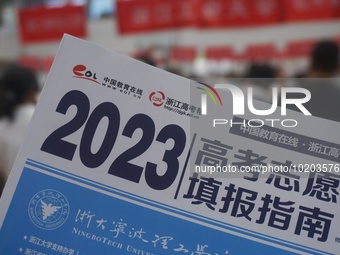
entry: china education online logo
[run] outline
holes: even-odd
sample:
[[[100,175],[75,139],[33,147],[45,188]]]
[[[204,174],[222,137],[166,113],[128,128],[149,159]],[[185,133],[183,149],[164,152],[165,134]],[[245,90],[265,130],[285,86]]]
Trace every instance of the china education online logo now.
[[[85,65],[80,64],[73,67],[73,72],[75,76],[72,77],[76,78],[79,78],[88,80],[94,82],[98,84],[100,84],[101,83],[97,81],[97,74],[94,72],[88,69],[87,68]]]
[[[74,75],[73,78],[77,78],[87,80],[100,85],[104,88],[108,89],[112,92],[117,92],[123,95],[135,98],[136,99],[141,99],[143,95],[143,89],[137,86],[126,81],[111,75],[107,76],[100,76],[102,75],[97,76],[97,73],[82,64],[79,64],[74,66],[72,70]],[[102,81],[98,81],[98,79],[101,80]]]
[[[63,225],[69,216],[70,208],[68,201],[64,195],[60,192],[55,190],[49,189],[45,189],[35,194],[31,199],[29,203],[28,209],[28,213],[31,220],[33,224],[39,228],[46,230],[53,230],[58,228]]]

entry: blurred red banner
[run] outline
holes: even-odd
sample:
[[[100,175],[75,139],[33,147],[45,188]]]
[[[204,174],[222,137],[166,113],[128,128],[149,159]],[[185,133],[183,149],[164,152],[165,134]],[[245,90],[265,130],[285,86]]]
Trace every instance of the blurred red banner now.
[[[177,28],[192,26],[203,28],[235,27],[277,24],[278,22],[293,21],[306,21],[332,19],[340,16],[340,0],[161,0],[117,0],[117,11],[118,29],[121,34],[136,32],[146,32],[160,29]]]
[[[227,5],[226,20],[225,26],[247,26],[256,25],[271,24],[279,22],[280,18],[280,9],[279,0],[230,0],[226,1]]]
[[[305,57],[309,56],[314,46],[316,41],[312,39],[307,39],[309,40],[305,40],[293,41],[289,42],[286,46],[286,52],[288,56],[293,57]]]
[[[118,28],[120,33],[135,32],[141,32],[158,29],[176,28],[186,26],[191,26],[196,24],[197,6],[197,0],[164,0],[160,1],[156,0],[131,0],[127,1],[117,1],[118,24],[119,24]]]
[[[199,6],[198,10],[199,12],[198,16],[200,17],[198,21],[197,26],[204,27],[220,27],[224,26],[225,20],[224,18],[226,14],[226,5],[224,0],[199,0]]]
[[[210,46],[205,49],[205,56],[209,59],[214,60],[231,59],[235,59],[236,55],[233,48],[228,46]]]
[[[335,18],[340,18],[340,0],[331,0],[331,5],[333,10],[333,14]]]
[[[196,26],[198,21],[200,17],[197,15],[199,14],[200,0],[173,0],[173,2],[175,6],[175,23],[177,27]]]
[[[334,17],[334,11],[332,8],[332,0],[283,0],[284,20],[287,21],[308,21],[321,20],[330,19]]]
[[[65,32],[74,36],[84,38],[87,34],[87,16],[85,6],[77,6],[67,5],[67,6],[55,8],[38,7],[18,10],[19,19],[20,37],[22,43],[28,43],[41,42],[61,39]]]
[[[278,58],[280,54],[278,50],[273,43],[264,43],[262,44],[252,44],[248,45],[244,51],[243,56],[244,59],[254,61],[269,61]]]
[[[195,47],[191,46],[175,46],[171,48],[169,54],[171,59],[181,61],[186,61],[190,62],[193,61],[197,54],[197,51]]]
[[[147,31],[152,29],[152,22],[151,18],[152,8],[152,0],[138,0],[140,1],[135,0],[135,1],[117,1],[117,7],[119,30],[120,33],[133,32]]]

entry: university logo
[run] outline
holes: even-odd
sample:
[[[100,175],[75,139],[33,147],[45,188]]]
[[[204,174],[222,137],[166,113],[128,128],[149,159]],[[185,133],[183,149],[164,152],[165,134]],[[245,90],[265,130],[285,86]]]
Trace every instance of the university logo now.
[[[69,204],[65,196],[61,193],[55,190],[50,189],[46,189],[39,192],[34,195],[30,201],[28,208],[28,213],[31,220],[33,224],[42,229],[47,230],[52,230],[58,228],[64,224],[68,217],[70,209]]]

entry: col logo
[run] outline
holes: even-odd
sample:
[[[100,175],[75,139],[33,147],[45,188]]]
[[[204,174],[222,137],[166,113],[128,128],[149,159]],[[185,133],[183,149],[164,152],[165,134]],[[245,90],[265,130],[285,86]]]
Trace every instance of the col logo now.
[[[88,68],[84,65],[81,64],[74,66],[73,71],[74,75],[75,74],[74,78],[79,78],[89,80],[98,84],[100,84],[97,80],[97,74],[87,69]]]
[[[165,95],[164,93],[160,91],[155,91],[157,92],[153,92],[149,95],[149,99],[151,103],[152,102],[154,106],[159,107],[163,105],[165,99]]]

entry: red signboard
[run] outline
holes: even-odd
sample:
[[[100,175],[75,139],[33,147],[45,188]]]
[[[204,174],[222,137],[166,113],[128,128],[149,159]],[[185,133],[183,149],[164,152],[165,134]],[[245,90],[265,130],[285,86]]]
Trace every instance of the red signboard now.
[[[203,27],[219,27],[224,26],[225,21],[224,16],[225,14],[226,16],[226,5],[224,0],[199,0],[199,16],[200,18],[197,25]]]
[[[177,27],[196,26],[200,18],[199,15],[199,10],[200,0],[173,0],[175,12],[175,26]]]
[[[117,15],[118,21],[117,19],[119,31],[120,33],[133,32],[147,31],[152,29],[151,10],[152,0],[135,0],[133,1],[117,1],[117,9],[118,17]]]
[[[340,0],[161,0],[117,0],[117,10],[118,28],[120,33],[145,32],[158,29],[175,28],[194,26],[202,28],[207,27],[211,28],[248,26],[274,24],[284,21],[308,21],[340,18]]]
[[[289,42],[286,47],[286,50],[287,56],[292,57],[308,57],[310,54],[312,50],[315,43],[315,40],[311,40],[313,39],[309,40],[302,40]]]
[[[174,23],[175,17],[175,5],[174,5],[172,0],[166,0],[158,1],[152,0],[151,3],[150,18],[151,24],[150,24],[152,29],[164,29],[173,27],[175,22]]]
[[[225,26],[248,26],[264,24],[270,24],[277,23],[280,19],[280,6],[278,0],[225,0],[226,7],[226,11],[224,15],[225,19]]]
[[[119,32],[123,33],[147,31],[158,29],[186,27],[186,26],[209,27],[244,26],[277,23],[280,19],[280,0],[164,0],[160,1],[156,0],[117,0],[118,26]]]
[[[191,26],[196,25],[197,5],[197,0],[164,0],[160,1],[156,0],[133,0],[127,1],[117,1],[118,23],[119,33],[135,32],[148,31],[160,29],[175,28],[186,26]]]
[[[61,39],[64,33],[67,33],[77,37],[86,37],[87,33],[87,25],[86,10],[84,6],[79,6],[67,5],[67,6],[55,8],[40,7],[24,9],[19,10],[19,16],[20,38],[23,43],[28,43],[41,42]]]
[[[196,56],[197,52],[196,53],[196,48],[192,46],[175,46],[170,49],[170,58],[174,60],[182,61],[186,61],[190,62],[193,61]]]
[[[266,61],[274,59],[278,57],[279,53],[277,49],[274,44],[270,43],[265,43],[263,44],[255,44],[247,46],[247,47],[244,52],[244,59],[250,60],[253,61]]]
[[[287,21],[302,21],[321,20],[330,19],[334,17],[334,11],[332,8],[332,0],[283,0],[284,20]]]
[[[331,6],[333,10],[333,14],[334,18],[340,18],[340,0],[331,0]]]
[[[205,56],[209,59],[214,60],[231,59],[235,59],[236,55],[233,49],[234,48],[232,48],[228,46],[209,46],[211,47],[207,47],[205,51]]]

